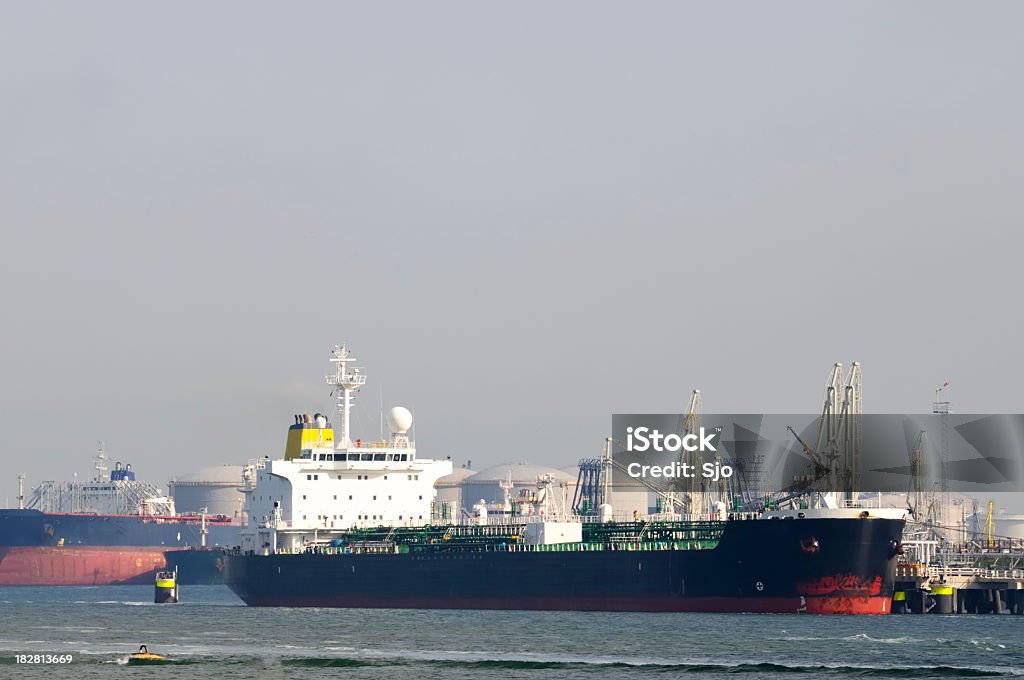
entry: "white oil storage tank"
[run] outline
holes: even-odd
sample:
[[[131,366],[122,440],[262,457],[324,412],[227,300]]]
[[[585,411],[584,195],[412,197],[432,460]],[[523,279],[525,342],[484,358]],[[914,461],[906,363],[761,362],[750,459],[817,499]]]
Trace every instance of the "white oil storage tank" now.
[[[244,497],[241,489],[242,485],[243,465],[224,465],[204,469],[177,477],[168,483],[169,495],[175,500],[175,508],[179,514],[198,514],[205,508],[208,515],[225,515],[231,517],[240,517],[244,502]]]
[[[435,484],[435,496],[433,506],[433,518],[440,523],[448,523],[456,521],[462,516],[462,510],[461,491],[464,480],[476,473],[467,467],[462,467],[453,470],[450,474],[439,478]]]
[[[549,476],[553,483],[553,491],[557,492],[564,487],[568,503],[571,504],[577,480],[575,476],[555,468],[527,463],[508,463],[491,467],[465,478],[462,482],[462,497],[463,507],[470,508],[481,500],[488,504],[503,505],[507,499],[513,503],[531,502],[536,500],[538,492],[538,477]]]

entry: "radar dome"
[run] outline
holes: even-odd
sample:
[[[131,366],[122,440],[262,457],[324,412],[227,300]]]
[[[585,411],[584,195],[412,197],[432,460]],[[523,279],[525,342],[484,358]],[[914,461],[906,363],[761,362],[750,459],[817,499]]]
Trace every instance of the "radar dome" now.
[[[390,432],[394,434],[405,434],[410,428],[414,419],[408,408],[400,407],[394,407],[387,413],[387,422]]]

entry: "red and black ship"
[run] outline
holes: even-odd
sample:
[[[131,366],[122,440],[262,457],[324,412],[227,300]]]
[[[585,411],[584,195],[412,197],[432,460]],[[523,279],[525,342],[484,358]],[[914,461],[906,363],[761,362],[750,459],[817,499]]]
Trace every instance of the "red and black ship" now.
[[[157,486],[137,479],[130,464],[123,466],[119,461],[107,475],[106,456],[101,446],[95,458],[96,477],[87,481],[44,482],[34,489],[27,501],[19,489],[19,509],[0,509],[0,586],[100,585],[150,583],[156,572],[180,561],[188,562],[189,568],[181,571],[181,582],[207,582],[216,577],[222,564],[221,552],[190,549],[205,546],[234,546],[239,544],[240,525],[229,517],[221,515],[184,515],[175,513],[173,500],[162,494]]]
[[[169,554],[173,558],[176,552],[203,545],[203,518],[196,516],[156,516],[85,513],[46,513],[33,509],[0,509],[0,586],[21,585],[98,585],[151,583],[155,571],[166,568]],[[205,517],[206,545],[233,546],[239,543],[239,526],[226,517]],[[204,567],[215,566],[221,554],[210,552],[207,559],[200,560]]]
[[[226,583],[250,606],[639,611],[660,612],[741,612],[889,614],[904,521],[895,513],[878,510],[795,511],[736,515],[722,521],[688,522],[585,523],[580,542],[532,546],[523,542],[524,527],[436,527],[354,531],[344,537],[312,545],[298,554],[228,554]]]

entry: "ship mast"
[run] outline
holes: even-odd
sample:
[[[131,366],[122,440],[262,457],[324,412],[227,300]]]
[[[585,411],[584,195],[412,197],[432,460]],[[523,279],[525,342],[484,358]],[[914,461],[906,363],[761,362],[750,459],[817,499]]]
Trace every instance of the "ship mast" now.
[[[95,481],[100,482],[109,481],[107,474],[108,468],[106,464],[106,455],[103,441],[99,441],[98,447],[96,455],[94,459],[94,468],[96,471],[96,476]]]
[[[330,361],[336,365],[335,374],[326,377],[326,382],[335,388],[336,397],[341,421],[340,435],[337,446],[338,450],[352,448],[352,441],[350,437],[350,412],[354,399],[353,390],[363,386],[366,382],[366,377],[361,368],[354,367],[350,370],[347,365],[356,361],[344,344],[335,346]]]

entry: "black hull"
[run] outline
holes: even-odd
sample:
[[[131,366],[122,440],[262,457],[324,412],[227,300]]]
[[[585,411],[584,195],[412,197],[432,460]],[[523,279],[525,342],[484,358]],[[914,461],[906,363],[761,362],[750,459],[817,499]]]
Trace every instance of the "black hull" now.
[[[201,545],[201,521],[195,517],[157,518],[129,515],[108,515],[61,513],[43,513],[36,510],[7,510],[0,510],[0,547],[54,547],[60,545],[71,547],[98,547],[121,546],[183,548]],[[240,542],[240,525],[212,521],[207,523],[207,546],[237,546]]]
[[[200,549],[166,551],[165,556],[168,570],[177,570],[179,583],[186,585],[223,585],[225,581],[225,550],[219,549]]]
[[[445,550],[399,554],[365,554],[227,555],[227,584],[249,605],[399,608],[533,609],[542,610],[791,612],[888,614],[895,572],[896,552],[904,524],[902,520],[874,519],[796,519],[728,521],[716,548],[700,550]]]

